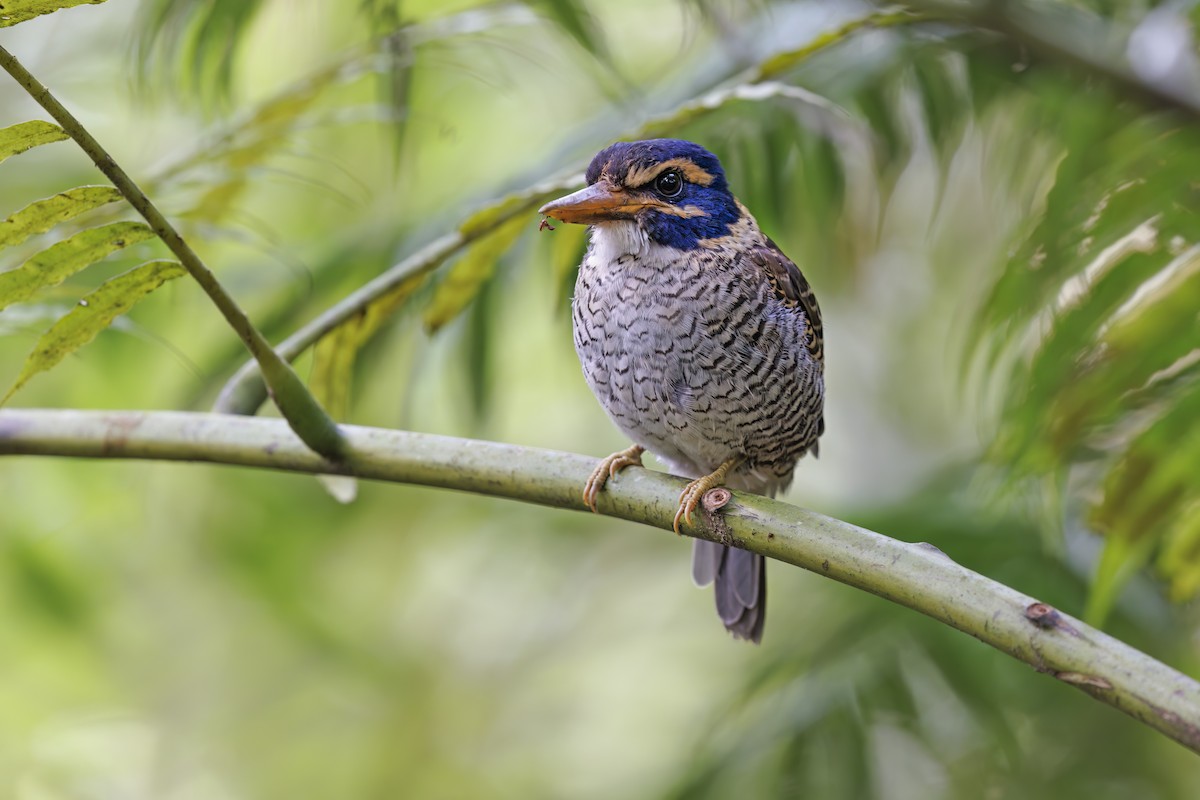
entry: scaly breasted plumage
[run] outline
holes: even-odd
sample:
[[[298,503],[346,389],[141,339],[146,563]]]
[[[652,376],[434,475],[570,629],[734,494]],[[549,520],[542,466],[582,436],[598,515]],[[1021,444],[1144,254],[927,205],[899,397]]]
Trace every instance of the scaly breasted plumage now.
[[[697,144],[680,140],[661,139],[611,145],[596,155],[587,171],[587,188],[543,206],[542,213],[562,221],[591,224],[590,244],[579,272],[573,303],[574,341],[588,384],[614,423],[636,444],[602,461],[584,493],[591,507],[606,479],[650,449],[677,474],[695,479],[683,493],[675,527],[688,520],[704,492],[718,485],[772,496],[790,485],[797,460],[816,447],[824,428],[823,338],[819,306],[800,271],[759,228],[751,213],[730,193],[719,159]],[[693,578],[702,586],[714,581],[718,615],[735,637],[760,641],[765,617],[765,565],[762,556],[697,539],[694,545]]]

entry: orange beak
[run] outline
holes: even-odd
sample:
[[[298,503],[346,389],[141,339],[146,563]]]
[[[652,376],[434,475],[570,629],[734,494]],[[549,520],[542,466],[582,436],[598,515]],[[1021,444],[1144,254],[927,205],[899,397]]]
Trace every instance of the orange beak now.
[[[613,185],[606,179],[602,179],[596,183],[573,193],[547,203],[539,210],[540,214],[568,223],[590,224],[619,219],[628,219],[650,204]]]

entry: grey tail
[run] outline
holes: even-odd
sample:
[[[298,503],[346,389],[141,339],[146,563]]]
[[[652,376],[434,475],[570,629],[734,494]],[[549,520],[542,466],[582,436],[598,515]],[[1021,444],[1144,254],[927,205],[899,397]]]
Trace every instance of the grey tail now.
[[[717,611],[725,627],[735,638],[760,643],[764,628],[766,605],[766,570],[764,557],[747,551],[701,540],[695,540],[693,544],[693,581],[702,587],[715,582],[715,596]]]

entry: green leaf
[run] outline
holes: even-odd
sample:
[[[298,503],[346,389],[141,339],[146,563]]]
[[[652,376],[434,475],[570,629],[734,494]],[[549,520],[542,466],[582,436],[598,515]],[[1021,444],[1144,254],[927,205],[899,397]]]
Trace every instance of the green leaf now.
[[[19,268],[0,274],[0,309],[28,299],[41,289],[56,285],[90,265],[123,248],[155,237],[154,231],[141,222],[119,222],[83,231],[34,255]]]
[[[18,244],[33,235],[44,233],[60,223],[103,205],[120,200],[122,196],[118,190],[109,186],[81,186],[35,202],[22,209],[0,223],[0,249]]]
[[[357,347],[363,346],[383,325],[426,281],[427,275],[423,273],[411,277],[401,282],[388,292],[379,296],[366,308],[357,329]]]
[[[999,379],[1005,401],[991,455],[1017,483],[1032,476],[1069,475],[1067,507],[1086,507],[1088,526],[1107,537],[1087,602],[1087,617],[1099,623],[1115,605],[1123,587],[1147,565],[1155,564],[1178,600],[1200,589],[1200,552],[1195,525],[1188,520],[1200,501],[1200,443],[1194,434],[1200,379],[1200,211],[1200,187],[1192,178],[1200,169],[1200,132],[1168,116],[1117,113],[1114,99],[1099,87],[1082,86],[1041,70],[1020,77],[1025,100],[1004,112],[1038,135],[1031,151],[1058,152],[1051,189],[1034,204],[1032,216],[975,319],[976,342]]]
[[[228,91],[241,38],[249,28],[264,4],[263,0],[211,0],[199,4],[191,0],[151,0],[143,9],[137,62],[142,66],[144,76],[177,73],[190,90],[208,92],[208,99],[213,99]]]
[[[527,0],[528,4],[541,12],[589,53],[603,60],[607,60],[607,51],[604,43],[602,31],[583,3],[573,0]]]
[[[323,69],[290,86],[261,104],[218,138],[214,144],[175,165],[165,177],[174,177],[193,169],[203,170],[205,188],[186,212],[189,217],[215,223],[223,220],[234,205],[251,185],[250,174],[282,148],[325,92],[338,82],[351,79],[356,73],[338,65]],[[219,177],[212,179],[214,170]]]
[[[426,276],[420,275],[401,282],[395,288],[379,297],[361,312],[335,328],[323,337],[314,348],[312,370],[310,374],[309,385],[314,395],[335,420],[344,420],[349,407],[349,391],[357,352],[410,297],[425,282]]]
[[[1185,601],[1200,593],[1200,501],[1183,509],[1182,513],[1173,523],[1167,532],[1162,552],[1157,563],[1158,569],[1170,579],[1171,598],[1177,602]]]
[[[35,375],[48,370],[60,363],[65,357],[87,344],[101,331],[110,325],[114,319],[130,310],[136,303],[168,281],[186,274],[184,267],[175,261],[160,260],[146,263],[111,279],[83,297],[73,309],[55,323],[38,341],[13,385],[0,402],[4,404]]]
[[[52,13],[59,10],[85,4],[100,4],[106,0],[4,0],[0,5],[0,28],[12,26],[39,16]]]
[[[494,283],[488,282],[481,287],[467,315],[462,341],[464,354],[460,360],[467,389],[467,397],[474,422],[478,424],[484,419],[491,400],[493,383],[492,378],[493,353],[494,307],[496,287]]]
[[[309,385],[315,397],[335,420],[344,420],[348,409],[353,367],[359,343],[358,330],[362,317],[358,316],[353,322],[340,326],[319,341],[313,350],[313,361],[309,381]]]
[[[403,281],[390,291],[382,295],[364,310],[323,337],[314,348],[309,386],[314,396],[335,420],[345,420],[349,408],[354,366],[358,351],[411,296],[426,280],[426,275],[418,275]],[[342,503],[352,502],[357,496],[357,482],[353,477],[326,475],[318,475],[318,480],[334,499]]]
[[[38,146],[68,139],[68,135],[57,125],[41,120],[32,120],[0,129],[0,163],[11,157]]]
[[[1097,575],[1096,592],[1089,600],[1088,616],[1101,621],[1115,601],[1117,593],[1137,568],[1148,561],[1154,548],[1166,539],[1195,539],[1187,531],[1195,522],[1189,521],[1188,512],[1200,503],[1200,479],[1195,468],[1200,462],[1200,428],[1195,423],[1200,417],[1200,387],[1200,382],[1168,406],[1166,411],[1134,439],[1105,477],[1102,499],[1090,510],[1089,522],[1109,537]],[[1160,565],[1174,569],[1184,578],[1197,567],[1195,547],[1190,548],[1192,560],[1183,559],[1184,552],[1177,545],[1172,559],[1160,561]],[[1180,582],[1174,587],[1177,592],[1190,583]]]
[[[958,85],[954,77],[955,68],[962,60],[946,53],[921,53],[914,59],[913,72],[923,109],[926,129],[937,150],[948,157],[962,132],[967,120],[964,110],[970,108],[970,102]]]
[[[314,349],[309,384],[315,398],[336,421],[344,419],[348,409],[353,370],[358,348],[358,330],[362,316],[355,318],[354,322],[340,326],[318,342]],[[343,504],[353,502],[357,496],[357,480],[351,476],[329,475],[317,475],[317,480],[334,499]]]
[[[474,298],[484,283],[491,278],[498,260],[512,245],[523,231],[529,227],[530,221],[521,215],[505,222],[474,243],[460,259],[449,268],[446,274],[437,286],[424,318],[426,327],[431,332],[435,332],[456,317]]]

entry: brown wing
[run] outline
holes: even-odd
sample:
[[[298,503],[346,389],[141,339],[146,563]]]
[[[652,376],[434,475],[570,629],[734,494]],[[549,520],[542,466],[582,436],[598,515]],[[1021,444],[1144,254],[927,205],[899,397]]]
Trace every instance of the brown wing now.
[[[751,258],[763,269],[776,295],[787,305],[800,308],[804,312],[809,328],[806,346],[816,361],[823,366],[823,326],[819,306],[811,287],[797,266],[768,238],[766,246],[755,248]]]

